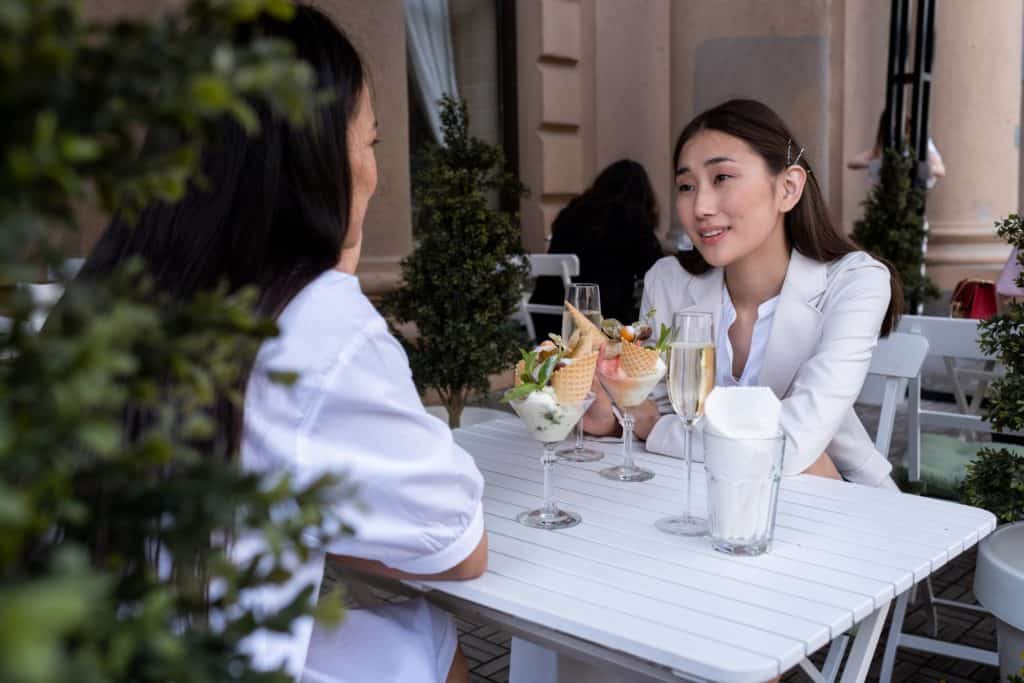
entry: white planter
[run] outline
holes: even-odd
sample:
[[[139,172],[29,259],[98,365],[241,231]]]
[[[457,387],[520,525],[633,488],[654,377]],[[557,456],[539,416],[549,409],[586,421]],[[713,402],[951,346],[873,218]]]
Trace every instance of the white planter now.
[[[979,602],[994,615],[997,621],[997,631],[1001,681],[1008,680],[1009,676],[1015,674],[1024,676],[1024,521],[1000,527],[980,544],[974,583],[974,593]]]

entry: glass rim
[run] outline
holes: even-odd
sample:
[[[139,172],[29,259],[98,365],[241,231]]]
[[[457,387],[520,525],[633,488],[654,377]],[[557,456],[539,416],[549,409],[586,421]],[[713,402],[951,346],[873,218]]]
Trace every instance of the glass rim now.
[[[566,288],[569,289],[580,287],[592,287],[599,288],[599,283],[583,282],[574,282],[569,284],[568,284]]]
[[[678,316],[683,317],[683,316],[690,317],[698,317],[713,318],[713,315],[711,313],[702,311],[674,311],[672,314],[673,318]]]

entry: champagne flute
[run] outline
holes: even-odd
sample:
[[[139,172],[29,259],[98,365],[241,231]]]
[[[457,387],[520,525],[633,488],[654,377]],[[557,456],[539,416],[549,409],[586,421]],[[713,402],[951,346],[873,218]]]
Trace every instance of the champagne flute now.
[[[600,329],[603,318],[601,311],[599,285],[590,283],[575,283],[568,286],[565,299]],[[584,446],[582,419],[577,423],[575,431],[576,437],[574,446],[562,448],[556,451],[557,455],[563,460],[575,462],[595,462],[603,459],[604,455],[599,451]],[[572,316],[566,308],[563,313],[561,334],[563,339],[567,344],[576,327]]]
[[[686,495],[683,515],[667,517],[657,520],[656,527],[665,533],[684,536],[698,536],[706,534],[708,530],[707,521],[692,514],[692,462],[691,453],[693,428],[703,416],[706,398],[715,385],[715,349],[712,332],[713,323],[711,315],[706,313],[676,313],[673,317],[674,341],[670,344],[667,389],[674,412],[681,418],[684,428],[684,452],[686,479]]]

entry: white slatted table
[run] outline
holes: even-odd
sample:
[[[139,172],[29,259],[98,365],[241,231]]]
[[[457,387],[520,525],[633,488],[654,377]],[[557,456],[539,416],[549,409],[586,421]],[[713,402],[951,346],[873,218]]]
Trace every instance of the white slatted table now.
[[[636,460],[657,473],[649,483],[620,483],[602,479],[595,471],[620,458],[618,444],[599,445],[608,455],[600,463],[559,463],[554,472],[555,499],[584,517],[580,526],[560,531],[533,530],[515,522],[516,513],[539,505],[542,490],[540,448],[512,416],[455,431],[456,441],[473,455],[486,480],[484,506],[490,542],[489,569],[484,576],[471,582],[425,582],[429,598],[457,614],[490,622],[532,642],[587,659],[605,661],[661,679],[753,683],[782,674],[857,623],[861,622],[842,681],[864,681],[890,602],[995,529],[995,518],[986,511],[942,501],[807,476],[784,479],[781,489],[774,542],[769,554],[755,558],[731,557],[713,550],[707,538],[681,538],[662,534],[652,524],[658,517],[681,511],[682,461],[641,452]],[[704,511],[706,490],[701,465],[694,464],[695,511]]]

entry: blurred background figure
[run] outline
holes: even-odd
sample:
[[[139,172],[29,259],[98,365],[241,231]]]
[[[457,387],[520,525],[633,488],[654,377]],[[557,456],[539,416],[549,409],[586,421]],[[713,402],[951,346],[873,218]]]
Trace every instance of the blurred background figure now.
[[[869,177],[873,184],[877,184],[880,178],[882,155],[884,143],[884,132],[885,116],[883,111],[879,118],[874,147],[857,155],[847,163],[847,168],[855,170],[867,169]],[[933,188],[938,179],[945,176],[946,170],[941,156],[932,138],[928,137],[928,166],[929,172],[925,186],[928,190]],[[909,118],[905,133],[909,135]]]
[[[615,162],[600,172],[590,187],[561,210],[552,225],[552,235],[548,251],[552,254],[576,254],[580,261],[580,274],[574,281],[599,284],[603,317],[617,319],[626,324],[638,320],[642,279],[645,273],[663,254],[656,232],[659,214],[656,197],[644,167],[635,161],[626,159]],[[530,302],[559,305],[564,301],[563,283],[557,277],[540,277]],[[545,339],[550,332],[559,333],[561,329],[561,316],[534,315],[534,322],[538,338]]]

